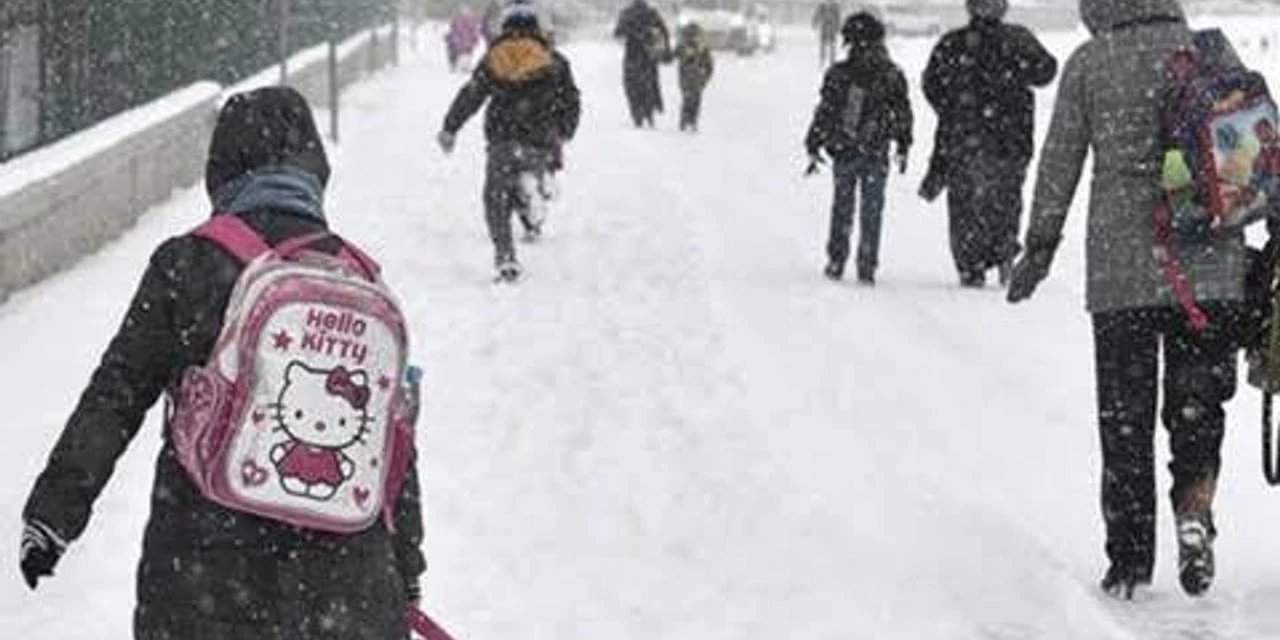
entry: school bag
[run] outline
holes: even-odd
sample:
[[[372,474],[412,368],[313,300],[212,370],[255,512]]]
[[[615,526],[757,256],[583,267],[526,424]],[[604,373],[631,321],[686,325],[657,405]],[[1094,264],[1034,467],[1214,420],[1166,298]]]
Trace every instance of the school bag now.
[[[1277,109],[1262,75],[1243,66],[1221,30],[1196,32],[1193,47],[1180,48],[1169,55],[1164,62],[1165,85],[1161,98],[1162,173],[1161,182],[1163,197],[1153,216],[1157,255],[1166,283],[1193,326],[1203,330],[1209,320],[1195,299],[1194,286],[1184,265],[1200,253],[1213,250],[1212,241],[1218,236],[1235,232],[1266,217],[1273,197],[1280,192],[1280,137],[1277,133]]]
[[[247,223],[232,215],[217,215],[192,233],[217,245],[245,265],[233,289],[220,333],[207,364],[187,369],[170,395],[170,430],[179,462],[205,498],[225,507],[305,528],[337,533],[352,533],[368,529],[381,517],[392,530],[392,512],[414,454],[414,424],[406,391],[407,326],[395,296],[381,279],[378,265],[360,250],[327,232],[303,236],[271,248]],[[312,250],[320,242],[336,242],[343,247],[336,256]]]

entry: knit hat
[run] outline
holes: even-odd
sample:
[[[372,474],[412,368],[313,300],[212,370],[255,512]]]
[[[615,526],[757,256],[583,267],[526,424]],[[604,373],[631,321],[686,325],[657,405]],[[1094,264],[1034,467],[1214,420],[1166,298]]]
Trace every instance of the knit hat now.
[[[882,22],[869,12],[863,11],[850,16],[844,23],[840,32],[846,45],[855,48],[866,48],[878,44],[884,40],[885,34],[885,28]]]
[[[206,166],[206,187],[211,196],[221,186],[246,173],[269,168],[292,168],[308,173],[324,185],[328,182],[330,169],[321,138],[306,99],[294,89],[287,87],[269,87],[231,96],[220,111],[212,136]]]
[[[538,32],[540,28],[539,16],[535,8],[526,2],[516,2],[507,8],[501,26],[503,32]]]
[[[975,18],[994,20],[999,20],[1003,19],[1007,12],[1009,7],[1008,0],[966,0],[968,12]]]

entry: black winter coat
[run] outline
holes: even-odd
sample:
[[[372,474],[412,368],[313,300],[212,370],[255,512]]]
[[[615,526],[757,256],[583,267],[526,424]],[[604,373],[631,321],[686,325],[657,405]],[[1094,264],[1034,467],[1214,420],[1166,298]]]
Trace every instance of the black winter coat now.
[[[151,506],[138,572],[134,638],[141,640],[353,640],[396,640],[407,636],[404,620],[408,585],[417,581],[425,566],[418,548],[423,535],[416,473],[410,477],[395,510],[396,535],[379,526],[350,537],[305,531],[250,515],[230,511],[202,498],[179,465],[167,430],[157,463]],[[211,354],[240,264],[207,240],[184,236],[169,240],[155,251],[120,329],[109,346],[34,487],[23,516],[43,522],[70,541],[79,537],[86,527],[93,503],[112,473],[116,461],[139,430],[147,411],[187,367],[205,363]],[[321,221],[269,210],[242,216],[271,243],[324,228]]]
[[[1026,27],[975,18],[968,26],[946,34],[934,49],[924,75],[923,86],[926,97],[939,116],[938,152],[960,161],[980,154],[1029,162],[1034,150],[1034,97],[1031,88],[1047,86],[1057,74],[1057,61]]]
[[[489,143],[516,143],[544,148],[573,138],[579,124],[581,107],[579,90],[575,83],[569,61],[554,49],[539,35],[527,33],[507,33],[498,38],[491,46],[468,82],[457,94],[445,118],[444,130],[455,134],[488,100],[489,104],[485,117],[485,135]]]
[[[889,58],[887,50],[882,46],[853,49],[849,58],[832,66],[825,75],[819,102],[806,138],[806,148],[812,155],[823,149],[833,156],[852,151],[878,156],[887,154],[889,143],[894,142],[899,153],[905,153],[912,144],[913,117],[904,73]]]

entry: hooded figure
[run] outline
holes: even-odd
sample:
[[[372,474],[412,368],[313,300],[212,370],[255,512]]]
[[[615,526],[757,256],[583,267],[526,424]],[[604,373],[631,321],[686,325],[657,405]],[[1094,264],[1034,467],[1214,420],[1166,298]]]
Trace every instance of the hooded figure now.
[[[1210,586],[1214,571],[1212,544],[1215,533],[1212,510],[1225,421],[1224,403],[1235,394],[1237,361],[1228,329],[1242,299],[1246,267],[1244,240],[1240,232],[1218,236],[1206,250],[1184,263],[1199,301],[1212,319],[1202,332],[1190,327],[1164,280],[1155,252],[1153,212],[1161,198],[1160,99],[1164,60],[1176,49],[1193,46],[1193,35],[1176,0],[1082,0],[1080,12],[1094,38],[1077,48],[1065,66],[1049,132],[1041,155],[1024,254],[1015,268],[1008,297],[1015,302],[1028,298],[1049,270],[1090,151],[1093,159],[1087,227],[1087,304],[1094,326],[1098,411],[1103,451],[1102,502],[1110,567],[1101,584],[1110,593],[1127,597],[1151,580],[1155,557],[1156,506],[1153,445],[1160,357],[1163,352],[1163,420],[1171,438],[1173,487],[1170,495],[1178,527],[1180,580],[1187,593],[1200,594]]]
[[[660,14],[644,0],[635,0],[621,12],[613,36],[624,41],[624,88],[633,121],[637,127],[654,126],[654,116],[664,109],[658,65],[667,61],[671,52],[669,32]]]
[[[832,159],[835,190],[827,248],[828,263],[823,273],[831,280],[842,280],[849,253],[857,193],[861,191],[860,237],[857,255],[858,280],[861,284],[873,285],[878,264],[881,221],[888,170],[890,143],[895,146],[899,171],[904,173],[912,140],[913,119],[905,77],[899,67],[892,62],[884,42],[885,26],[869,12],[859,12],[846,20],[841,32],[850,52],[847,59],[832,66],[825,76],[820,96],[805,142],[813,171],[821,163],[823,151]]]
[[[988,270],[998,267],[1002,283],[1006,280],[1009,265],[1020,249],[1017,240],[1022,209],[1022,191],[1028,164],[1033,154],[1035,99],[1031,89],[1048,85],[1056,75],[1058,63],[1027,28],[1002,22],[1008,7],[1006,0],[967,0],[971,19],[969,25],[944,35],[932,53],[923,78],[924,94],[938,115],[934,154],[921,192],[928,200],[947,190],[952,255],[962,286],[983,287]]]
[[[180,465],[167,427],[158,459],[138,573],[133,638],[144,640],[306,639],[375,640],[407,637],[406,604],[417,597],[419,577],[425,566],[419,547],[423,535],[416,473],[411,473],[395,509],[395,533],[380,525],[348,537],[309,531],[221,507],[203,498]],[[219,334],[230,293],[243,265],[208,240],[185,234],[168,240],[155,251],[122,324],[80,398],[26,504],[21,567],[31,586],[52,570],[67,545],[80,537],[89,523],[92,506],[152,406],[188,367],[206,364]],[[321,201],[330,169],[310,111],[303,97],[291,89],[274,87],[233,96],[221,110],[210,147],[205,180],[216,214],[240,216],[270,244],[327,229]]]

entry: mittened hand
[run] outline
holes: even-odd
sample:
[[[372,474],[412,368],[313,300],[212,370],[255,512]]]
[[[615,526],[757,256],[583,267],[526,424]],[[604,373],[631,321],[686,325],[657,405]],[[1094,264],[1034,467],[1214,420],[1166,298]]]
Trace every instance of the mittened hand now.
[[[804,174],[806,176],[812,176],[820,172],[820,168],[826,162],[818,152],[809,152],[809,163]]]
[[[1018,303],[1030,298],[1040,283],[1047,277],[1052,256],[1051,252],[1036,251],[1026,253],[1014,264],[1008,285],[1007,298],[1010,303]]]
[[[456,134],[446,131],[440,131],[437,137],[437,141],[441,149],[447,154],[452,152],[456,143]]]
[[[20,568],[28,588],[35,589],[40,578],[53,575],[53,570],[66,548],[66,544],[51,528],[37,521],[27,522],[24,530],[20,547]]]

